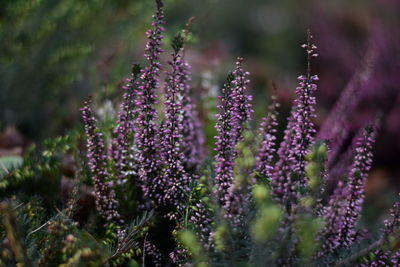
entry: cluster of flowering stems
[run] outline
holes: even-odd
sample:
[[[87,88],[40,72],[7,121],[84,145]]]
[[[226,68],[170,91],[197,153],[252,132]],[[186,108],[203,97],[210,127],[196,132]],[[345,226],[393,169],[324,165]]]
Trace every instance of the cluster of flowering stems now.
[[[163,51],[162,46],[164,23],[163,5],[160,0],[156,0],[157,12],[153,17],[152,28],[147,33],[148,39],[145,56],[149,64],[141,70],[140,65],[134,65],[132,69],[132,76],[127,81],[120,112],[118,114],[117,125],[114,131],[114,137],[111,141],[109,151],[109,157],[113,162],[116,177],[111,177],[107,167],[108,158],[105,152],[103,136],[96,127],[96,123],[89,104],[82,109],[83,117],[87,138],[88,158],[93,176],[97,207],[100,213],[107,222],[124,223],[118,212],[118,203],[115,198],[114,185],[124,185],[128,179],[133,179],[139,189],[140,207],[173,210],[166,215],[172,219],[176,219],[177,211],[184,208],[185,199],[188,193],[190,180],[197,176],[198,167],[204,158],[202,147],[204,140],[198,126],[198,119],[194,104],[190,95],[190,66],[184,59],[184,44],[188,29],[177,35],[172,44],[173,51],[169,65],[171,70],[166,72],[164,109],[165,119],[160,128],[156,106],[158,104],[157,91],[160,87],[160,75],[161,70],[160,55]]]
[[[297,97],[294,102],[293,107],[284,136],[283,140],[278,151],[278,159],[274,166],[273,159],[275,150],[277,118],[277,110],[278,104],[274,98],[270,107],[268,116],[263,119],[260,129],[260,136],[261,142],[256,157],[256,174],[264,179],[272,180],[272,189],[277,201],[285,207],[289,215],[302,196],[302,189],[307,187],[308,181],[306,170],[306,158],[315,142],[314,137],[316,131],[312,121],[316,117],[314,107],[316,102],[313,94],[317,87],[314,82],[318,80],[317,76],[311,74],[310,62],[312,57],[318,56],[315,52],[316,46],[311,42],[312,36],[308,33],[308,43],[302,46],[306,51],[308,64],[307,75],[299,77],[300,83],[296,90]],[[355,230],[359,219],[364,198],[364,189],[367,175],[372,163],[372,147],[375,140],[375,134],[376,130],[372,127],[366,127],[363,134],[358,138],[355,144],[354,159],[347,176],[347,181],[341,181],[331,196],[328,204],[321,212],[324,219],[327,223],[320,236],[324,240],[323,251],[319,254],[330,253],[340,246],[351,247],[359,235]],[[228,218],[234,219],[232,200],[236,200],[233,189],[235,184],[233,176],[234,162],[236,155],[236,146],[239,139],[237,133],[243,130],[242,126],[249,118],[242,114],[250,114],[251,106],[247,105],[249,111],[246,113],[237,111],[238,103],[234,97],[236,84],[231,82],[236,79],[234,73],[229,75],[227,81],[222,89],[220,100],[217,128],[218,134],[217,139],[216,174],[215,181],[220,204],[224,209]]]
[[[112,178],[107,168],[108,160],[103,137],[96,126],[96,122],[88,102],[82,109],[83,118],[87,140],[89,166],[92,173],[97,209],[106,222],[123,225],[124,221],[118,211],[118,203],[115,196],[114,184],[122,185],[134,174],[143,196],[148,201],[142,206],[169,210],[167,217],[176,221],[186,205],[190,182],[198,176],[197,169],[203,158],[201,136],[196,130],[196,113],[190,95],[190,67],[184,58],[184,35],[177,35],[172,44],[173,50],[169,64],[170,70],[166,72],[164,109],[165,119],[159,126],[157,110],[157,91],[160,86],[160,78],[161,66],[159,56],[163,52],[162,47],[164,17],[161,0],[157,0],[157,11],[152,24],[153,28],[147,32],[148,39],[145,56],[149,64],[141,70],[136,64],[127,85],[110,148],[110,159],[114,161],[116,176]],[[299,85],[296,89],[296,96],[283,138],[277,153],[278,159],[274,162],[276,147],[277,109],[279,105],[274,97],[267,117],[263,119],[259,133],[260,145],[257,151],[255,171],[256,176],[271,181],[272,190],[276,199],[290,215],[302,196],[303,189],[307,187],[306,157],[314,143],[315,128],[312,121],[315,117],[315,95],[317,76],[311,74],[311,58],[317,56],[310,32],[308,32],[308,42],[301,47],[306,48],[307,62],[307,75],[299,77]],[[235,161],[237,154],[236,147],[243,139],[243,133],[247,128],[252,113],[251,96],[246,94],[249,73],[243,70],[243,59],[238,57],[235,70],[229,74],[227,80],[222,89],[217,120],[215,188],[219,204],[225,211],[226,218],[234,220],[241,199],[236,186],[234,176]],[[328,204],[321,212],[326,224],[319,237],[323,242],[321,255],[329,254],[339,247],[350,247],[355,243],[358,235],[355,229],[359,218],[364,196],[364,186],[372,160],[372,148],[375,138],[375,131],[370,126],[356,142],[354,162],[350,168],[346,182],[341,180],[333,193],[329,198]],[[211,219],[200,212],[198,217],[208,224]],[[204,210],[204,206],[197,203],[198,210]],[[384,252],[377,250],[377,254],[384,256]]]

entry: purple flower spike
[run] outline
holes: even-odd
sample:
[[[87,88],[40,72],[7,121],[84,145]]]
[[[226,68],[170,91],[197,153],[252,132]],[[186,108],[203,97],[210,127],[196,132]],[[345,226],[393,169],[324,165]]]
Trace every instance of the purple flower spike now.
[[[322,254],[332,252],[340,246],[349,247],[356,241],[357,235],[355,228],[360,216],[365,193],[365,184],[368,172],[371,167],[372,161],[372,147],[375,140],[375,134],[372,127],[366,127],[363,135],[358,140],[356,145],[354,161],[349,172],[347,184],[340,181],[329,201],[328,206],[324,209],[323,214],[326,222],[326,226],[321,235],[321,240],[324,241]]]
[[[307,76],[298,76],[299,84],[296,90],[297,97],[294,102],[291,114],[288,120],[288,124],[284,134],[284,138],[278,151],[279,160],[277,161],[272,178],[274,193],[278,201],[287,207],[290,213],[290,206],[296,203],[299,197],[295,189],[300,187],[304,188],[307,184],[307,180],[305,168],[306,166],[306,156],[310,151],[311,146],[314,142],[315,128],[312,119],[316,117],[314,105],[316,104],[315,96],[313,95],[317,88],[314,82],[318,80],[317,75],[311,75],[311,58],[317,56],[315,52],[316,47],[312,42],[312,35],[308,30],[307,43],[301,46],[306,49],[307,59]]]
[[[319,236],[319,239],[322,243],[322,248],[320,252],[319,251],[319,256],[322,256],[332,252],[341,245],[341,233],[344,226],[345,220],[345,212],[346,214],[345,206],[343,206],[343,200],[346,198],[347,194],[344,183],[340,180],[334,192],[330,197],[327,206],[323,208],[322,215],[326,223],[325,227]]]
[[[356,238],[356,234],[355,227],[358,222],[365,196],[365,185],[368,174],[372,164],[372,147],[375,141],[375,133],[373,127],[366,127],[363,137],[357,143],[356,152],[353,164],[349,172],[347,189],[348,195],[346,198],[346,209],[344,226],[341,235],[342,241],[344,246],[351,246],[354,242]]]
[[[292,147],[292,142],[294,134],[294,122],[293,118],[295,111],[295,107],[293,107],[290,117],[288,119],[288,123],[286,128],[284,132],[284,136],[277,153],[279,158],[274,167],[272,179],[273,192],[278,202],[282,204],[288,203],[294,191],[294,186],[292,182],[292,168],[294,160],[293,156]]]
[[[243,62],[243,58],[237,57],[236,68],[233,72],[234,79],[232,82],[232,107],[234,127],[233,131],[234,137],[234,141],[236,144],[243,139],[242,135],[246,122],[250,120],[250,117],[253,112],[251,103],[252,97],[246,94],[246,88],[250,81],[248,77],[251,73],[244,71],[242,64]]]
[[[310,152],[310,148],[314,141],[314,136],[316,132],[315,127],[312,121],[316,116],[315,109],[316,100],[314,94],[318,86],[313,82],[318,81],[318,77],[315,75],[311,75],[311,58],[316,56],[315,52],[316,46],[312,42],[312,36],[309,30],[308,32],[307,44],[305,47],[307,54],[307,60],[308,64],[307,71],[307,76],[302,76],[298,77],[299,85],[296,89],[297,98],[294,102],[295,110],[293,118],[294,122],[293,150],[292,152],[295,160],[293,171],[298,176],[297,181],[301,186],[305,186],[307,182],[306,174],[305,170],[306,162],[305,156]]]
[[[213,222],[212,215],[207,207],[207,204],[203,202],[197,202],[194,206],[194,210],[189,219],[189,222],[194,225],[197,231],[199,239],[206,249],[210,249],[212,245],[211,237],[212,229],[213,231],[212,224]]]
[[[219,95],[220,103],[217,107],[221,110],[217,116],[217,122],[216,127],[218,135],[216,137],[216,152],[217,150],[216,160],[217,164],[216,169],[216,178],[217,192],[221,206],[224,206],[227,198],[229,198],[229,193],[228,191],[233,182],[233,177],[235,154],[235,137],[233,134],[234,125],[233,121],[233,117],[232,82],[234,78],[233,74],[229,74],[227,80],[222,89],[222,94],[220,97]]]
[[[156,202],[161,200],[163,195],[163,190],[160,175],[159,142],[159,138],[158,115],[155,106],[157,103],[157,95],[156,91],[159,87],[159,74],[161,66],[159,59],[159,55],[164,51],[161,49],[164,29],[162,25],[165,23],[161,0],[157,1],[157,11],[153,18],[152,29],[147,32],[148,39],[145,50],[145,56],[149,63],[147,67],[142,70],[141,77],[141,84],[138,90],[136,104],[138,115],[135,124],[135,135],[136,157],[138,164],[138,169],[139,181],[141,185],[144,196]]]
[[[196,171],[199,166],[203,161],[205,157],[204,144],[205,142],[204,133],[202,132],[203,126],[198,115],[194,102],[190,94],[192,89],[189,83],[191,75],[190,71],[191,67],[185,60],[181,66],[181,82],[183,87],[183,91],[182,93],[183,97],[182,101],[183,113],[183,137],[184,141],[183,150],[186,159],[184,163],[186,171]]]
[[[273,174],[273,167],[272,163],[274,155],[276,151],[275,144],[276,146],[276,139],[275,135],[277,131],[276,127],[278,124],[277,119],[278,113],[277,109],[279,106],[275,95],[272,95],[272,102],[269,107],[269,111],[267,117],[263,118],[262,121],[261,126],[259,130],[259,134],[261,138],[261,144],[257,152],[256,159],[256,170],[261,176],[265,177],[270,180]]]
[[[85,102],[85,106],[81,109],[87,141],[87,151],[88,149],[87,157],[89,161],[89,166],[93,176],[92,179],[94,187],[94,191],[96,207],[103,219],[110,223],[115,223],[119,224],[123,222],[120,215],[117,210],[119,205],[115,197],[115,193],[112,182],[109,181],[109,174],[107,170],[107,157],[104,145],[103,137],[96,125],[96,120],[93,115],[89,102]]]
[[[217,153],[216,158],[217,165],[216,170],[216,176],[217,192],[221,206],[225,208],[227,212],[232,211],[234,188],[234,163],[237,155],[236,148],[237,143],[243,139],[243,132],[248,122],[253,111],[250,103],[251,97],[246,94],[246,87],[249,82],[248,77],[249,73],[244,71],[242,65],[243,58],[238,58],[235,71],[228,75],[227,83],[223,86],[219,106],[220,112],[217,116],[218,121],[216,127],[218,133],[216,145],[216,149]]]
[[[121,105],[121,110],[118,114],[118,118],[117,125],[114,131],[115,136],[112,141],[111,146],[111,156],[115,163],[115,168],[117,173],[116,182],[119,186],[125,184],[128,173],[135,172],[132,169],[132,163],[133,159],[129,157],[131,151],[130,150],[132,146],[132,138],[134,127],[133,123],[136,114],[135,109],[135,102],[137,93],[137,89],[139,86],[138,77],[140,73],[140,65],[134,65],[132,69],[132,74],[130,79],[127,79],[127,84],[122,88],[126,90],[123,96],[123,101]]]
[[[189,185],[190,179],[184,167],[185,157],[183,150],[184,141],[183,136],[184,125],[183,124],[183,95],[185,88],[185,84],[181,82],[185,79],[183,70],[185,63],[182,54],[182,49],[183,41],[179,35],[174,39],[173,46],[175,51],[172,54],[172,59],[169,63],[171,70],[167,74],[165,92],[165,101],[164,105],[165,121],[163,125],[162,160],[165,165],[163,174],[164,198],[164,203],[169,206],[174,207],[177,211],[184,208],[186,196],[189,191]],[[176,214],[170,214],[171,219],[175,219]]]

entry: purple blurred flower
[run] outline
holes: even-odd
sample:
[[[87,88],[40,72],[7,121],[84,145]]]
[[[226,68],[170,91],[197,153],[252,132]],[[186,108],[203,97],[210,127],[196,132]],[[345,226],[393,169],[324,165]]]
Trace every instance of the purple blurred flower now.
[[[324,140],[329,140],[330,144],[330,151],[328,155],[328,168],[333,169],[334,165],[338,159],[341,151],[346,140],[351,134],[351,125],[350,118],[352,113],[354,112],[362,98],[362,91],[370,81],[371,77],[371,66],[374,54],[370,52],[365,57],[363,67],[355,73],[350,81],[343,90],[339,98],[321,127],[317,135],[317,139]]]

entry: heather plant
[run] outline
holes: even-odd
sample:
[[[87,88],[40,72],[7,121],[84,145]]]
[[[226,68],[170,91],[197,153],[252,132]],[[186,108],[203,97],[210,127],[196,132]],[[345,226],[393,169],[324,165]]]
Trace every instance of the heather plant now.
[[[379,119],[360,129],[351,146],[352,151],[342,151],[340,138],[329,135],[325,125],[325,134],[318,135],[314,122],[318,76],[312,72],[312,59],[318,56],[311,32],[307,31],[307,40],[304,46],[307,65],[305,74],[298,77],[299,83],[282,138],[278,138],[279,101],[274,94],[267,113],[257,130],[253,129],[251,96],[249,92],[250,74],[246,69],[244,58],[238,57],[234,68],[227,76],[218,98],[215,145],[215,158],[204,153],[204,139],[190,85],[190,66],[185,57],[185,48],[190,38],[190,20],[186,28],[170,39],[172,51],[166,65],[162,65],[164,23],[163,2],[156,0],[156,13],[147,36],[144,66],[133,65],[131,75],[126,84],[120,109],[113,127],[102,127],[95,115],[96,106],[87,100],[82,109],[84,136],[60,139],[46,150],[45,158],[51,158],[58,153],[73,155],[76,170],[74,182],[64,180],[64,187],[68,189],[68,197],[58,200],[65,205],[54,214],[40,203],[48,199],[24,199],[19,196],[3,202],[0,207],[3,226],[0,235],[3,240],[2,263],[6,265],[17,263],[23,266],[226,266],[393,266],[399,265],[400,204],[396,201],[379,234],[368,233],[361,222],[367,176],[372,164],[372,152],[377,133]],[[3,192],[8,196],[13,195],[15,185],[22,183],[20,173],[36,171],[34,164],[28,161],[7,176],[8,182],[1,183]],[[96,208],[82,215],[79,211],[86,206]],[[45,162],[47,170],[58,171]],[[76,146],[82,142],[86,143],[86,149]],[[323,140],[320,135],[330,137]]]

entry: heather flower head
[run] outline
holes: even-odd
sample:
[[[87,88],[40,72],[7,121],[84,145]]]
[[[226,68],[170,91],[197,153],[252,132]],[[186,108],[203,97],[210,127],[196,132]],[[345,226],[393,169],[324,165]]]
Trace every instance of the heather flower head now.
[[[107,170],[107,158],[102,134],[98,129],[96,125],[96,120],[93,115],[89,102],[85,102],[85,106],[81,109],[87,140],[87,156],[92,174],[92,178],[97,209],[102,217],[109,223],[116,222],[122,222],[121,218],[117,210],[118,208],[118,203],[115,198],[115,194],[113,184],[110,180],[109,174]]]
[[[181,65],[181,74],[183,89],[183,97],[182,101],[183,117],[183,142],[184,140],[183,150],[185,157],[185,170],[195,172],[202,163],[205,157],[205,153],[204,149],[205,141],[204,134],[202,130],[203,126],[196,110],[196,105],[191,96],[191,91],[192,89],[189,83],[191,74],[191,67],[188,62],[184,60],[184,64]]]
[[[256,159],[256,170],[258,174],[270,180],[273,174],[273,161],[276,150],[275,146],[276,144],[276,134],[277,130],[276,128],[278,124],[277,119],[278,113],[277,109],[279,106],[275,95],[272,95],[272,102],[268,109],[268,115],[262,119],[259,131],[259,135],[261,140],[261,143],[257,152]]]
[[[116,175],[116,182],[119,186],[125,184],[128,173],[136,172],[132,168],[132,162],[133,160],[130,156],[133,142],[134,121],[136,114],[135,101],[139,84],[138,79],[141,69],[138,64],[134,64],[132,68],[132,73],[126,84],[123,88],[125,91],[121,105],[121,109],[118,115],[117,125],[114,130],[114,134],[115,136],[112,141],[110,150],[111,156],[115,163]]]
[[[319,235],[319,239],[322,244],[322,249],[319,253],[319,257],[332,252],[341,245],[341,233],[345,223],[345,219],[346,207],[344,204],[344,200],[347,196],[344,183],[340,181],[337,186],[333,194],[329,198],[327,206],[325,206],[322,212],[322,215],[325,221],[325,226],[323,230]]]
[[[163,197],[163,186],[160,174],[159,143],[159,136],[158,115],[155,106],[157,103],[157,93],[156,91],[159,87],[159,74],[161,66],[159,61],[159,57],[163,50],[161,49],[164,29],[162,25],[165,23],[161,0],[157,0],[157,11],[153,18],[152,24],[153,28],[146,33],[148,38],[145,50],[146,50],[145,57],[148,61],[148,65],[143,69],[140,77],[141,81],[137,93],[137,99],[136,104],[138,116],[135,122],[135,133],[136,159],[138,163],[138,169],[139,181],[145,196],[154,201],[161,202]]]
[[[187,172],[195,174],[205,157],[204,144],[205,142],[202,130],[203,126],[196,110],[195,102],[192,98],[192,88],[190,84],[191,78],[191,65],[184,59],[185,51],[185,44],[190,36],[190,32],[189,29],[195,17],[191,17],[188,21],[185,29],[184,29],[176,35],[172,43],[172,47],[176,54],[179,54],[181,63],[177,64],[177,68],[179,69],[179,82],[181,87],[181,95],[182,125],[182,135],[183,139],[182,150],[185,156],[183,164]]]
[[[305,185],[307,183],[305,169],[306,160],[305,159],[306,155],[310,152],[310,148],[314,141],[314,136],[316,132],[315,127],[312,121],[316,116],[315,111],[315,106],[316,102],[314,94],[317,88],[315,81],[319,80],[318,76],[311,74],[311,58],[318,56],[315,52],[316,47],[312,42],[312,36],[309,30],[308,32],[307,39],[307,44],[301,46],[306,49],[307,59],[307,76],[298,76],[299,85],[296,89],[297,98],[294,102],[295,109],[293,118],[294,122],[294,133],[292,146],[294,147],[292,152],[295,159],[294,171],[298,177],[298,183]]]
[[[316,102],[314,94],[317,88],[315,82],[319,77],[311,74],[311,58],[318,56],[315,52],[317,47],[312,43],[312,35],[308,30],[307,39],[307,43],[301,46],[306,50],[307,62],[307,75],[298,77],[299,85],[295,90],[297,97],[294,101],[283,140],[278,151],[279,158],[275,166],[272,182],[274,189],[274,193],[279,201],[286,206],[290,211],[290,206],[296,203],[299,197],[297,192],[298,188],[304,188],[307,184],[307,180],[305,168],[306,166],[306,156],[310,151],[310,149],[314,142],[314,136],[316,131],[312,120],[316,117],[315,110],[315,106]]]
[[[233,178],[233,167],[235,155],[235,144],[236,146],[235,138],[233,134],[234,125],[233,120],[232,87],[232,82],[234,78],[233,74],[228,74],[227,80],[222,89],[221,96],[219,96],[220,103],[217,107],[221,110],[217,116],[217,122],[216,127],[218,135],[216,137],[216,148],[217,154],[215,158],[216,160],[216,178],[215,176],[218,197],[221,205],[224,205],[226,196],[228,196],[228,190],[232,184]]]
[[[234,129],[232,129],[234,136],[234,140],[237,144],[243,138],[242,134],[247,122],[248,122],[253,111],[251,103],[252,97],[249,95],[247,95],[247,86],[250,81],[247,77],[251,74],[243,69],[243,58],[238,57],[236,63],[236,67],[232,74],[234,78],[232,82],[232,91],[231,95],[232,99],[233,125]]]
[[[385,220],[384,223],[384,228],[382,232],[387,236],[385,237],[391,236],[389,235],[395,234],[399,235],[400,233],[399,231],[400,227],[400,202],[396,202],[390,211],[391,219],[389,220]]]
[[[375,133],[373,127],[366,127],[363,137],[357,143],[356,152],[353,164],[348,175],[348,184],[346,200],[347,201],[346,206],[345,220],[341,235],[342,241],[344,246],[348,246],[352,245],[356,237],[356,232],[355,228],[360,216],[361,211],[365,196],[365,185],[368,173],[372,164],[372,147],[375,141]]]
[[[331,187],[335,187],[336,183],[342,178],[346,176],[350,170],[354,158],[356,154],[356,150],[360,140],[362,140],[365,131],[365,127],[363,127],[353,136],[351,143],[348,147],[346,151],[341,153],[340,159],[335,162],[334,167],[329,169],[329,165],[331,164],[328,159],[327,165],[329,170],[327,176],[327,180],[328,188],[331,192]],[[379,122],[379,119],[377,119],[374,124],[373,129],[377,130]],[[330,146],[331,147],[335,146],[332,143]],[[329,151],[332,153],[332,150]]]
[[[165,165],[162,180],[164,191],[164,202],[178,210],[184,208],[186,196],[189,191],[189,187],[190,177],[184,168],[185,156],[183,152],[184,141],[183,132],[184,128],[183,119],[183,101],[185,89],[185,84],[181,81],[184,81],[186,73],[182,72],[182,68],[184,68],[185,62],[182,54],[183,42],[179,34],[173,41],[174,52],[170,55],[173,57],[169,63],[171,70],[167,74],[165,90],[165,99],[164,106],[165,120],[163,126],[163,139],[161,144],[162,148],[162,161]]]
[[[328,205],[324,210],[323,215],[326,221],[326,226],[321,236],[321,240],[323,240],[323,253],[330,253],[340,246],[349,247],[356,241],[357,234],[356,227],[359,220],[365,195],[365,184],[368,172],[371,167],[372,161],[372,147],[375,140],[375,134],[372,127],[366,127],[362,136],[358,138],[355,150],[355,154],[354,161],[350,169],[346,183],[340,182],[329,200]]]
[[[292,111],[290,116],[288,119],[288,123],[284,133],[283,139],[277,152],[279,159],[275,164],[272,176],[272,182],[273,192],[278,202],[285,205],[289,200],[294,190],[294,186],[292,182],[292,165],[294,160],[293,155],[291,148],[293,138],[294,134],[294,123],[293,116],[295,107],[292,107]]]
[[[225,199],[226,201],[223,207],[226,213],[225,216],[234,228],[237,233],[245,238],[246,228],[252,204],[253,204],[252,197],[252,191],[253,187],[256,183],[256,180],[253,174],[254,168],[256,164],[253,146],[254,137],[250,130],[245,130],[242,139],[236,146],[236,155],[234,167],[234,180],[228,191],[228,194]]]
[[[235,149],[238,142],[243,139],[242,133],[248,122],[253,111],[250,103],[251,97],[246,94],[246,88],[249,82],[247,76],[250,74],[244,70],[242,64],[243,59],[238,57],[236,64],[236,69],[228,75],[227,81],[222,88],[222,94],[220,97],[220,104],[218,105],[220,112],[217,116],[217,123],[216,127],[218,134],[216,138],[217,153],[216,158],[217,165],[216,168],[216,177],[215,177],[217,189],[221,205],[225,207],[232,195],[233,181],[234,162],[237,154]]]

